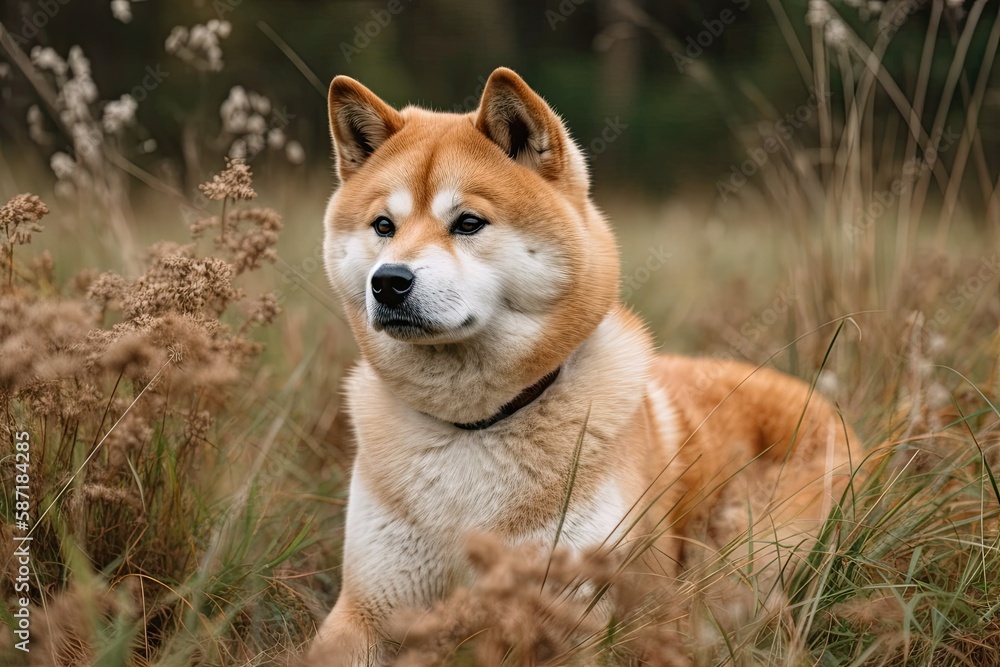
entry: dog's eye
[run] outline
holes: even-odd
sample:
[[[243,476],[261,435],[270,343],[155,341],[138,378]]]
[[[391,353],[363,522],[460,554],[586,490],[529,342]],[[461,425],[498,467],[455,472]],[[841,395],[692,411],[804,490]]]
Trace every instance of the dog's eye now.
[[[372,225],[373,228],[379,236],[386,237],[390,237],[394,235],[395,229],[394,223],[384,216],[381,216],[376,219]]]
[[[464,214],[455,222],[452,228],[452,233],[471,235],[477,233],[488,224],[486,220],[470,214]]]

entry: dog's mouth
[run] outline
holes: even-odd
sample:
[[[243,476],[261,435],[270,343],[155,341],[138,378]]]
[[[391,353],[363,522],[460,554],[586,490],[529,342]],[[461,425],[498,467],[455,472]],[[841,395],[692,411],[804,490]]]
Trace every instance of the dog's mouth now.
[[[421,343],[428,343],[453,342],[463,337],[463,333],[475,324],[475,317],[471,315],[457,327],[446,327],[428,320],[410,315],[390,314],[376,314],[371,320],[372,327],[377,331],[385,333],[395,339],[408,342]]]

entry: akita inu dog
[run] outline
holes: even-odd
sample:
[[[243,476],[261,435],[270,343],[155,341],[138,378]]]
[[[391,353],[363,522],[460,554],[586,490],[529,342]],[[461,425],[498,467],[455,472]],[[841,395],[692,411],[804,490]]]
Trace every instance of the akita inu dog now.
[[[330,281],[344,304],[363,359],[347,380],[346,395],[358,447],[349,493],[342,589],[311,650],[317,665],[383,665],[393,657],[389,618],[397,609],[427,607],[472,577],[463,549],[466,534],[489,531],[510,544],[550,544],[562,519],[560,545],[584,551],[613,536],[621,549],[652,542],[643,559],[658,572],[674,573],[751,531],[756,572],[773,562],[778,544],[799,544],[814,531],[848,479],[853,436],[827,403],[796,378],[739,363],[658,356],[642,322],[619,303],[619,256],[611,228],[590,198],[586,161],[556,113],[511,70],[500,67],[489,78],[478,109],[468,114],[438,113],[410,106],[398,112],[352,78],[337,76],[329,90],[329,113],[340,183],[325,212],[325,261]],[[568,471],[576,459],[575,483],[564,518]]]

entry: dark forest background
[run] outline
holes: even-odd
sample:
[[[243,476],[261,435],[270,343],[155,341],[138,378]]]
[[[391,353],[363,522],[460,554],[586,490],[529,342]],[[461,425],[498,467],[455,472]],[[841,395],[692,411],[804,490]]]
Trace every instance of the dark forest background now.
[[[558,109],[586,148],[608,127],[628,126],[607,144],[595,143],[591,163],[601,185],[639,190],[655,197],[668,197],[693,189],[716,195],[711,185],[747,156],[736,135],[743,127],[796,110],[810,95],[779,24],[782,16],[808,52],[807,0],[705,0],[701,1],[529,0],[397,0],[400,11],[383,26],[372,22],[388,15],[388,1],[324,0],[203,0],[131,3],[133,19],[127,24],[115,20],[107,2],[96,0],[4,0],[1,19],[13,35],[22,34],[41,12],[56,13],[23,46],[51,46],[64,56],[72,44],[83,44],[103,100],[129,93],[151,65],[169,74],[160,88],[138,107],[138,124],[157,141],[157,151],[136,161],[153,172],[178,170],[192,183],[217,165],[217,154],[185,159],[184,138],[205,144],[220,131],[217,109],[233,85],[243,85],[265,95],[288,117],[287,134],[303,144],[309,164],[324,164],[329,158],[325,100],[320,90],[335,74],[351,74],[395,105],[419,104],[447,110],[472,108],[486,76],[499,64],[515,68]],[[203,72],[165,53],[164,43],[174,26],[204,23],[215,18],[231,22],[231,34],[221,42],[225,67],[219,72]],[[931,3],[906,0],[906,17],[882,63],[904,90],[913,87]],[[38,156],[26,134],[25,113],[37,101],[35,91],[14,70],[1,80],[0,141],[6,151]],[[986,100],[979,126],[989,159],[996,161],[1000,129],[999,98],[994,94]],[[985,10],[966,59],[967,78],[975,80],[995,11]],[[887,27],[857,11],[861,2],[833,3],[861,37],[869,38]],[[953,47],[942,43],[931,73],[933,92],[945,78]],[[955,42],[956,26],[938,32],[940,42]],[[880,88],[875,109],[890,106]],[[301,68],[288,56],[289,50],[301,59]],[[833,78],[834,107],[840,87]],[[926,109],[937,108],[932,97]]]

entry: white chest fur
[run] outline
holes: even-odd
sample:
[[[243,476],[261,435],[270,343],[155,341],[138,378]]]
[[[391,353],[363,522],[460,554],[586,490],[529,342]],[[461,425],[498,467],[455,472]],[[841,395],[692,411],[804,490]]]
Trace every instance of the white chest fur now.
[[[369,590],[376,571],[382,580],[378,586],[392,585],[391,598],[422,605],[444,593],[465,576],[462,547],[469,532],[493,532],[511,541],[553,544],[566,496],[575,443],[587,425],[577,473],[586,469],[589,482],[574,489],[558,543],[580,549],[597,546],[623,525],[629,508],[615,473],[616,439],[634,416],[645,392],[647,353],[623,324],[611,315],[587,342],[568,359],[557,381],[537,400],[511,417],[483,431],[465,431],[405,406],[366,364],[361,364],[348,385],[349,404],[359,444],[349,503],[344,576],[364,578]],[[419,578],[398,591],[401,581]],[[388,562],[399,576],[385,573]]]

